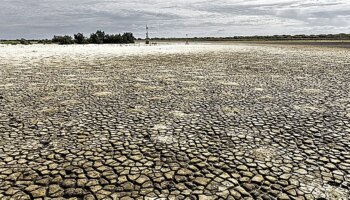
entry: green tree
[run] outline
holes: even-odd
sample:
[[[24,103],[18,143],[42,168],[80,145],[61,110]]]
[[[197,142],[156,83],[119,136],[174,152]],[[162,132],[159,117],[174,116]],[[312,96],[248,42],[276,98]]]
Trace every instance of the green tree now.
[[[25,45],[27,45],[31,44],[30,41],[27,40],[23,38],[20,39],[20,44]]]
[[[123,43],[135,43],[135,36],[134,38],[133,33],[127,32],[123,34],[122,37]]]
[[[96,31],[96,33],[92,33],[90,36],[90,40],[89,38],[90,43],[98,44],[102,44],[104,42],[105,38],[105,32],[100,30]]]
[[[67,35],[63,36],[54,36],[52,40],[53,43],[57,43],[62,45],[65,44],[73,44],[74,42],[71,36]]]
[[[74,35],[75,42],[78,44],[86,44],[87,43],[87,39],[86,38],[83,34],[84,33],[78,33]]]

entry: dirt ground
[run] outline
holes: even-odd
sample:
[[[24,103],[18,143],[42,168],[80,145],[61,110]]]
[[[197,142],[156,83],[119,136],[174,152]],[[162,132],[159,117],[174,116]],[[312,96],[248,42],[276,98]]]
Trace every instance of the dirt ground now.
[[[117,45],[74,45],[70,46],[48,45],[0,45],[0,199],[219,199],[348,199],[350,183],[350,49],[310,46],[235,44],[202,44],[190,45],[176,44],[148,46],[138,45],[123,46]]]

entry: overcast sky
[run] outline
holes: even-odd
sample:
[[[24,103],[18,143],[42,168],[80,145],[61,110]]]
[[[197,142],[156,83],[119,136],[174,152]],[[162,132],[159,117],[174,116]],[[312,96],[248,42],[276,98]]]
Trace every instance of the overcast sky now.
[[[150,37],[184,37],[187,33],[191,36],[220,36],[253,35],[298,34],[339,33],[343,32],[350,33],[350,0],[245,0],[77,0],[0,0],[0,39],[28,38],[50,38],[54,35],[82,32],[87,34],[101,29],[109,33],[125,32],[129,31],[135,33],[136,37],[144,37],[145,25],[150,24]]]

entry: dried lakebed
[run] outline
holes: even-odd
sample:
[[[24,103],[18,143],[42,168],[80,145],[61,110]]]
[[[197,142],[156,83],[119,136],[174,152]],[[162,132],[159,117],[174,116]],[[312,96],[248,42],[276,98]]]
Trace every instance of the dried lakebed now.
[[[350,51],[346,49],[295,46],[213,45],[198,45],[128,46],[106,45],[67,46],[45,45],[17,46],[0,45],[0,199],[203,199],[348,199],[350,186]]]

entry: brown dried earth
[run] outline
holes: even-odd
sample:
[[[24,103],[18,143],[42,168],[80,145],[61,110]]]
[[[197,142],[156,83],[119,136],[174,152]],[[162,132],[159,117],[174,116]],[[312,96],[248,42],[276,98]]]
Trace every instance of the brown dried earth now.
[[[180,44],[155,46],[80,45],[66,46],[48,45],[12,46],[0,45],[0,199],[82,199],[86,200],[101,199],[196,199],[200,200],[223,199],[294,199],[303,200],[316,199],[345,200],[349,198],[350,176],[350,50],[346,49],[315,47],[238,44],[222,45],[212,44],[181,45]]]

